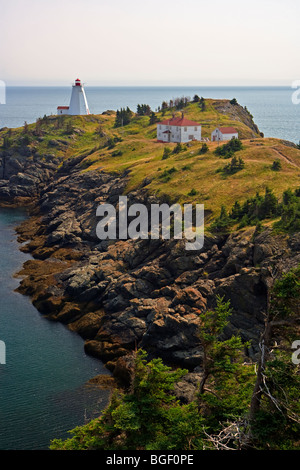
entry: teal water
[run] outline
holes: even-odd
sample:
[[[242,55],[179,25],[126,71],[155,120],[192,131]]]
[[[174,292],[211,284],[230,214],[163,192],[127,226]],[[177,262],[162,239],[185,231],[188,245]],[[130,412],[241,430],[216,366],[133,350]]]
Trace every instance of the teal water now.
[[[90,110],[92,114],[99,114],[109,109],[114,110],[129,106],[135,112],[138,104],[149,104],[154,111],[160,106],[163,100],[168,101],[177,97],[188,96],[192,98],[196,94],[205,98],[224,99],[231,99],[235,97],[242,106],[246,106],[253,116],[256,123],[266,137],[275,137],[299,143],[300,139],[300,105],[293,104],[292,97],[295,90],[290,87],[268,87],[264,86],[252,87],[213,87],[196,85],[187,87],[150,86],[122,87],[97,87],[86,84],[85,89]],[[0,128],[5,126],[13,128],[22,126],[26,120],[28,123],[35,122],[37,118],[47,115],[56,114],[58,105],[68,105],[70,100],[71,87],[12,87],[8,86],[6,91],[6,105],[0,105]]]
[[[77,334],[71,332],[61,324],[47,320],[35,309],[28,298],[14,291],[20,281],[13,276],[30,256],[20,252],[14,228],[27,216],[22,210],[0,208],[0,340],[5,342],[6,350],[6,364],[0,364],[0,450],[32,450],[47,449],[51,439],[69,437],[67,431],[98,415],[108,402],[108,392],[85,384],[88,380],[96,375],[107,372],[99,361],[84,354],[83,341]]]

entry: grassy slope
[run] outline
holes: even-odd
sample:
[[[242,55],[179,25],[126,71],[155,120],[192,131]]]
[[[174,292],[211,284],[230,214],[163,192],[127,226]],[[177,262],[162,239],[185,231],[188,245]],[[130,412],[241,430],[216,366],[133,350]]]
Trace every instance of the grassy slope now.
[[[185,116],[202,124],[202,137],[210,137],[211,131],[217,126],[233,126],[238,129],[240,137],[243,141],[244,149],[237,153],[245,162],[245,168],[237,173],[226,177],[216,171],[229,161],[215,156],[214,151],[218,144],[208,142],[209,152],[203,155],[197,155],[202,143],[193,142],[178,154],[172,154],[167,160],[162,160],[163,150],[166,145],[172,149],[176,144],[164,144],[156,142],[156,125],[149,126],[149,117],[135,117],[129,125],[117,129],[113,128],[115,114],[111,112],[105,114],[92,116],[64,117],[64,127],[69,122],[75,128],[85,132],[68,135],[63,127],[57,128],[58,119],[54,117],[49,118],[49,122],[41,127],[45,130],[38,140],[33,134],[30,146],[35,147],[40,155],[54,154],[68,158],[85,154],[86,158],[82,161],[83,171],[96,170],[121,173],[125,170],[130,170],[127,191],[133,190],[141,185],[146,177],[150,182],[146,188],[152,193],[169,196],[171,200],[186,203],[196,202],[205,204],[205,209],[216,215],[223,204],[230,208],[236,199],[242,201],[258,192],[263,193],[268,185],[279,197],[286,188],[295,188],[300,186],[300,151],[275,138],[264,139],[251,128],[251,120],[241,107],[231,106],[227,100],[206,100],[207,110],[202,113],[197,104],[191,103],[184,110]],[[107,139],[114,136],[122,139],[110,150],[105,144]],[[271,170],[272,161],[280,159],[282,166],[281,171],[277,172]],[[23,127],[12,131],[12,139],[14,143],[23,134]],[[176,168],[167,181],[162,178],[163,171]],[[57,146],[48,145],[52,139],[61,140]],[[169,110],[164,117],[158,112],[159,120],[172,116]],[[188,195],[193,187],[197,192],[193,197]],[[28,127],[33,131],[35,123]],[[7,131],[1,131],[0,137],[4,135]],[[113,156],[117,151],[122,154]]]

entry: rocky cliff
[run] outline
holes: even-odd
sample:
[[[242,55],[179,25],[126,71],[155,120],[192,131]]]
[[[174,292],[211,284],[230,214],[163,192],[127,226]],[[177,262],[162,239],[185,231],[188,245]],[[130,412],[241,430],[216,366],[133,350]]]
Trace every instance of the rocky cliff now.
[[[50,319],[61,322],[84,338],[86,351],[102,360],[114,374],[125,378],[130,352],[137,347],[147,350],[150,356],[160,357],[168,364],[185,367],[190,371],[183,386],[185,398],[193,391],[201,373],[202,349],[198,336],[199,316],[203,311],[214,307],[217,294],[230,301],[233,311],[229,324],[224,332],[225,337],[238,332],[244,341],[251,341],[251,346],[246,352],[251,359],[256,357],[258,340],[264,326],[269,281],[275,270],[287,270],[298,265],[300,261],[300,234],[289,235],[275,235],[270,228],[258,233],[255,228],[248,228],[225,235],[213,235],[206,233],[204,247],[198,251],[186,251],[183,240],[144,240],[100,241],[96,235],[96,210],[100,203],[118,204],[119,196],[124,194],[130,175],[128,170],[118,174],[100,168],[83,171],[86,153],[68,158],[57,153],[41,156],[27,146],[12,150],[2,150],[0,154],[0,204],[5,205],[24,205],[30,208],[30,217],[18,229],[22,250],[32,254],[33,259],[26,262],[19,274],[21,278],[19,292],[28,295],[39,311]],[[142,203],[146,205],[162,202],[149,188],[145,178],[143,183],[128,193],[129,203]],[[55,141],[58,147],[66,144]]]
[[[136,347],[142,347],[152,356],[162,357],[167,363],[187,367],[190,371],[201,370],[202,351],[198,336],[199,314],[206,309],[214,307],[217,294],[231,301],[233,313],[228,326],[224,332],[227,336],[238,331],[244,340],[252,340],[248,355],[254,358],[257,351],[257,342],[263,327],[263,314],[266,309],[268,280],[272,270],[282,264],[286,270],[300,263],[300,236],[274,236],[269,229],[257,234],[254,227],[226,235],[214,236],[206,235],[204,247],[198,252],[186,251],[182,240],[144,240],[100,241],[96,235],[96,208],[100,203],[105,202],[116,205],[125,188],[127,175],[117,176],[95,171],[81,173],[80,159],[67,161],[52,173],[38,179],[36,201],[31,217],[18,228],[20,242],[25,242],[21,249],[30,252],[34,259],[26,262],[20,274],[22,278],[18,292],[31,296],[34,304],[43,315],[65,324],[84,338],[86,351],[102,360],[115,373],[123,373],[127,355]],[[144,187],[128,195],[130,202],[141,202],[147,204],[156,202],[153,196],[149,197]],[[10,177],[9,184],[2,182],[2,199],[6,200],[6,193],[19,195],[19,179]],[[37,174],[30,165],[29,172],[22,168],[24,178],[35,180]]]

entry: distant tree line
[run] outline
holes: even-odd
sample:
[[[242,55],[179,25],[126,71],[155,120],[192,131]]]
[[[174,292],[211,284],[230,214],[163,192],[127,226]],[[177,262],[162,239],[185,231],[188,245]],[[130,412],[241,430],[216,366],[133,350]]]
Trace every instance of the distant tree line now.
[[[151,111],[151,107],[149,105],[145,104],[138,104],[137,107],[137,115],[140,116],[150,115]]]
[[[295,232],[300,230],[300,187],[294,191],[290,189],[283,192],[281,203],[272,190],[267,187],[264,195],[257,194],[253,197],[249,198],[242,204],[236,200],[229,213],[223,205],[220,214],[212,224],[211,229],[214,232],[219,232],[228,231],[234,225],[239,224],[239,228],[256,225],[261,228],[261,220],[276,218],[280,217],[280,219],[274,223],[273,228],[289,232]]]
[[[130,123],[132,119],[133,115],[133,113],[127,105],[127,108],[122,108],[119,110],[117,110],[116,115],[114,126],[115,128],[124,126]]]

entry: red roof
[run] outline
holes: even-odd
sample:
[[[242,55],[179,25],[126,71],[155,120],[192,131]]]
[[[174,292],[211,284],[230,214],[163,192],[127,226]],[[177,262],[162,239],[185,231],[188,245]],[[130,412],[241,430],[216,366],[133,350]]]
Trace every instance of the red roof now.
[[[58,106],[57,109],[69,109],[69,106]]]
[[[231,127],[220,127],[219,130],[222,134],[233,134],[237,133],[237,130],[235,128]]]
[[[183,117],[179,117],[175,118],[176,117],[169,119],[163,121],[157,124],[166,125],[182,127],[195,126],[200,126],[200,124],[196,122],[189,120]]]

